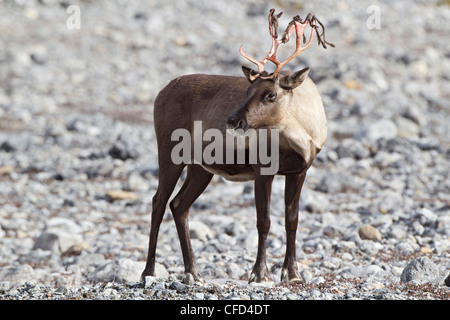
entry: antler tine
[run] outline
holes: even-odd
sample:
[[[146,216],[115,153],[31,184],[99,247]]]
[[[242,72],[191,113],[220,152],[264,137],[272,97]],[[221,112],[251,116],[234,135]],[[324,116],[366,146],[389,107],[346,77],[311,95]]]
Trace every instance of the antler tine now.
[[[253,58],[246,54],[243,50],[243,46],[241,44],[240,51],[241,55],[247,59],[251,62],[257,65],[258,69],[258,75],[249,75],[252,81],[261,75],[264,71],[264,66],[270,58],[274,55],[276,55],[276,51],[278,47],[283,41],[281,40],[277,40],[278,34],[278,18],[281,18],[282,12],[274,16],[275,9],[271,9],[268,16],[269,26],[269,31],[272,41],[272,46],[270,51],[263,60],[259,61]]]
[[[282,16],[283,12],[278,13],[280,14],[274,15],[275,11],[275,9],[271,9],[269,13],[268,19],[269,21],[269,30],[270,34],[273,39],[277,39],[278,37],[278,19]]]
[[[319,35],[319,32],[317,26],[316,29],[316,33],[318,38],[318,42],[319,46],[321,44],[325,49],[327,48],[326,45],[327,44],[334,48],[335,46],[334,44],[330,43],[325,40],[325,28],[323,24],[314,16],[313,15],[313,19],[321,26],[322,30],[322,34]]]
[[[268,60],[272,61],[273,58],[276,59],[276,52],[278,47],[282,42],[283,44],[283,37],[281,40],[277,40],[278,34],[277,30],[278,28],[278,18],[282,16],[282,12],[275,16],[274,15],[274,9],[271,9],[269,15],[268,19],[269,21],[269,30],[271,37],[272,41],[272,45],[271,49],[267,55],[264,59],[264,65]],[[290,31],[292,33],[293,31],[294,30]],[[288,40],[289,36],[287,36]]]
[[[240,51],[241,55],[247,59],[251,62],[257,65],[258,67],[258,72],[261,73],[264,71],[264,66],[265,62],[259,61],[247,55],[243,50],[243,46],[241,44]]]

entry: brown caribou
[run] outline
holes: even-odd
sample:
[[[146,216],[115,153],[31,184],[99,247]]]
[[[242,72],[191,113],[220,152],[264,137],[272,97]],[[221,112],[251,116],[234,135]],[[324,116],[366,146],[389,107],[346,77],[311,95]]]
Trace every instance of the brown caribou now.
[[[286,252],[281,274],[281,281],[299,280],[296,264],[296,253],[295,244],[300,194],[308,169],[325,142],[327,135],[327,123],[321,97],[314,83],[308,76],[309,68],[294,72],[280,70],[284,65],[311,45],[315,30],[319,43],[325,48],[327,44],[333,46],[325,40],[323,24],[310,13],[303,21],[298,15],[289,23],[281,39],[277,39],[278,19],[282,14],[275,15],[273,8],[269,14],[269,30],[272,40],[271,50],[261,62],[245,54],[241,45],[240,52],[244,57],[258,66],[258,71],[242,66],[245,77],[197,74],[182,76],[171,81],[158,95],[154,104],[154,123],[158,147],[159,183],[152,204],[151,226],[147,262],[141,278],[155,273],[155,255],[159,228],[169,199],[183,170],[187,165],[187,175],[182,187],[169,205],[173,215],[181,246],[186,276],[190,275],[197,281],[202,281],[194,256],[189,234],[188,217],[189,208],[203,192],[215,174],[232,181],[243,181],[254,180],[255,203],[257,215],[258,247],[256,260],[248,282],[272,281],[266,263],[266,242],[270,226],[270,208],[271,186],[275,174],[285,176],[285,206]],[[268,149],[278,155],[276,171],[272,174],[262,174],[262,169],[268,165],[259,161],[249,162],[249,144],[245,144],[245,161],[228,163],[198,161],[193,155],[187,155],[188,161],[173,161],[173,151],[179,142],[172,135],[178,129],[182,129],[194,136],[200,134],[200,139],[208,129],[219,130],[224,139],[233,130],[243,132],[260,129],[272,130],[265,142]],[[294,31],[296,32],[296,51],[282,63],[276,57],[278,45],[287,42]],[[263,69],[267,60],[276,64],[276,70],[270,74]],[[311,29],[310,39],[305,46],[304,30],[309,25]],[[275,148],[270,142],[273,132],[277,133],[278,143]],[[204,151],[209,144],[202,140],[199,148],[191,141],[193,147]],[[194,133],[197,121],[201,123],[201,132]],[[323,33],[318,32],[319,24]],[[222,151],[227,152],[225,145]]]

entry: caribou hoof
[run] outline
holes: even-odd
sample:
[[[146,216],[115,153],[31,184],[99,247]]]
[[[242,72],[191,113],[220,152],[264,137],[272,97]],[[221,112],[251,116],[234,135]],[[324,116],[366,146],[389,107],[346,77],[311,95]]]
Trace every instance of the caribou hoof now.
[[[303,279],[299,276],[297,272],[289,272],[287,268],[283,268],[281,271],[281,281],[284,282],[289,282],[294,283],[299,282],[303,282]]]
[[[254,283],[273,283],[272,277],[271,276],[267,268],[265,267],[266,268],[262,268],[262,270],[255,268],[254,269],[251,274],[249,280],[249,284],[253,282]]]
[[[142,273],[140,279],[140,281],[145,283],[145,278],[148,276],[154,276],[155,274],[153,270],[153,272],[149,270],[145,269]]]
[[[182,283],[186,284],[187,285],[193,285],[197,282],[201,282],[199,283],[204,284],[206,283],[204,279],[197,273],[188,273],[190,272],[186,273],[182,281]]]

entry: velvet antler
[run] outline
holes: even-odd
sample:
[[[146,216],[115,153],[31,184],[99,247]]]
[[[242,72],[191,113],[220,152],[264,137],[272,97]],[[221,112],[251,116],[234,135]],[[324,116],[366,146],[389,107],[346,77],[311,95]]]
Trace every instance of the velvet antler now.
[[[288,25],[281,39],[278,39],[278,20],[281,16],[282,12],[275,16],[275,9],[271,9],[268,16],[269,26],[269,30],[272,41],[272,46],[269,52],[263,60],[259,61],[247,55],[243,50],[242,45],[240,48],[241,55],[258,66],[258,74],[249,76],[252,81],[259,77],[263,79],[270,79],[276,76],[283,66],[309,47],[311,45],[314,35],[314,29],[316,32],[319,44],[321,44],[326,50],[328,44],[333,47],[335,46],[325,40],[325,29],[323,25],[315,16],[310,13],[307,16],[304,21],[297,15]],[[288,42],[294,29],[296,33],[296,51],[288,58],[282,62],[277,59],[276,55],[278,47],[280,44]],[[261,76],[264,71],[264,66],[268,61],[273,62],[276,66],[276,70],[270,75],[266,77]],[[307,42],[304,33],[308,23],[311,27],[311,33],[309,41],[304,47],[300,46],[303,38],[303,43]],[[322,33],[319,35],[318,27],[316,23],[318,23],[322,29]]]

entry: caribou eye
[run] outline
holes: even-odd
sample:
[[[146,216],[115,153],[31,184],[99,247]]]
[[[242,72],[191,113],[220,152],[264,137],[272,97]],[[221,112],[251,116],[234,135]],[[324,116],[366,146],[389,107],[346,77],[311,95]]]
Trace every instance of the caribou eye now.
[[[276,99],[277,95],[276,92],[270,92],[265,96],[267,97],[265,97],[267,101],[272,102]]]

